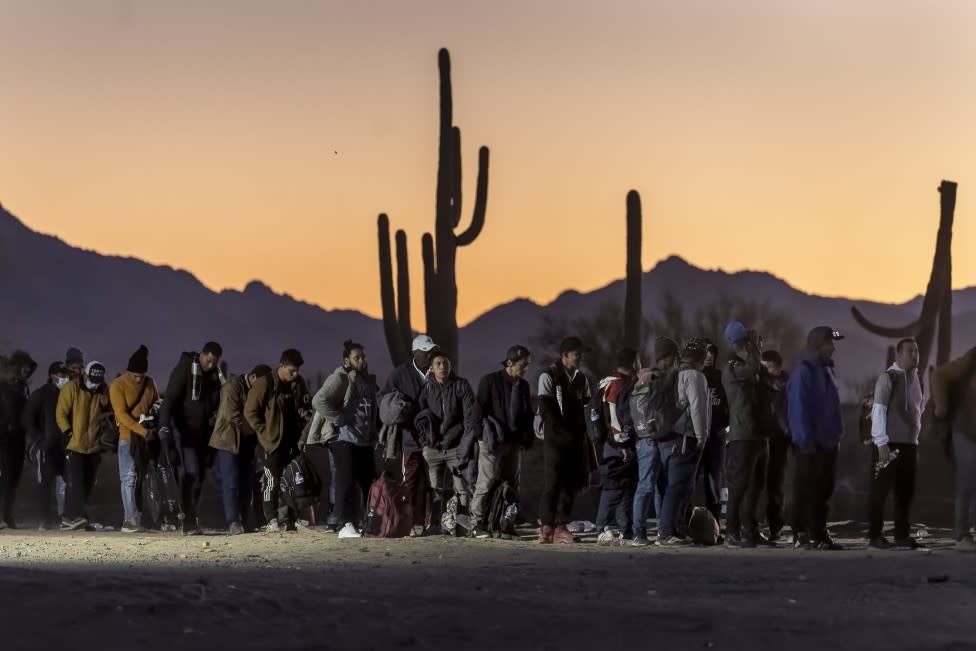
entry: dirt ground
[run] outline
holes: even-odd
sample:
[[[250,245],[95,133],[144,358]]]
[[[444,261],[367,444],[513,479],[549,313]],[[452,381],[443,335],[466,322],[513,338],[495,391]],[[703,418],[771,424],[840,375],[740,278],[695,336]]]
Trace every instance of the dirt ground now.
[[[437,538],[390,540],[343,540],[317,529],[285,534],[209,535],[194,538],[171,534],[0,531],[0,592],[4,649],[484,649],[617,649],[645,647],[660,649],[976,649],[976,556],[955,553],[944,531],[931,531],[927,551],[869,552],[856,524],[833,529],[850,550],[839,552],[689,548],[673,549],[598,546],[590,535],[574,546],[539,546],[531,542]]]

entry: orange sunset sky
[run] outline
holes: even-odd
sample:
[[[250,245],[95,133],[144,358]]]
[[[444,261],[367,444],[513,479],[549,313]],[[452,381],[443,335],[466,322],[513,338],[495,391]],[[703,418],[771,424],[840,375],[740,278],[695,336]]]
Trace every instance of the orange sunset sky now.
[[[901,302],[923,290],[928,275],[938,216],[938,181],[958,180],[954,267],[956,287],[976,284],[974,193],[976,189],[976,2],[888,0],[462,1],[0,0],[0,202],[33,229],[57,235],[74,245],[188,269],[210,288],[241,288],[252,278],[313,303],[379,313],[376,217],[382,211],[410,234],[416,325],[422,325],[420,235],[433,227],[437,144],[437,49],[449,47],[454,67],[455,115],[464,146],[465,222],[471,216],[478,145],[492,148],[487,226],[476,244],[459,252],[459,320],[464,324],[494,305],[523,295],[545,303],[567,288],[594,289],[624,274],[624,194],[639,189],[645,206],[644,268],[674,252],[702,267],[770,270],[805,291]]]

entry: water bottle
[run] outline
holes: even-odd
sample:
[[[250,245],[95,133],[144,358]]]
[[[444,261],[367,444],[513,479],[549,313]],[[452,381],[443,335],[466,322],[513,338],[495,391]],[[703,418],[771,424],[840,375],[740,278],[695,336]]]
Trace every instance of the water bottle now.
[[[304,482],[304,477],[301,471],[297,470],[295,474],[295,481],[296,485],[302,485]]]

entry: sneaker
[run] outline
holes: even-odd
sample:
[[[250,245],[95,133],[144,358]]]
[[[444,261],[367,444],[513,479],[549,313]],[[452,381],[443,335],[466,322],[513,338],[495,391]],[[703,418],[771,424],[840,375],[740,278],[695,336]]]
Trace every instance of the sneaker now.
[[[878,536],[869,540],[869,547],[874,549],[881,550],[888,550],[895,546],[882,536]]]
[[[736,548],[740,547],[741,538],[738,534],[731,532],[726,532],[725,539],[724,543],[727,548]]]
[[[843,546],[833,541],[833,540],[829,535],[814,544],[815,548],[820,550],[829,551],[839,551],[844,549]]]
[[[232,522],[228,528],[228,535],[240,535],[245,533],[245,530],[243,526],[240,522]]]
[[[351,522],[347,522],[343,527],[338,533],[338,539],[362,538],[362,535]]]
[[[976,552],[976,541],[971,536],[967,536],[955,543],[955,550],[961,552],[969,553]]]
[[[85,527],[89,522],[84,518],[68,518],[63,518],[60,526],[60,530],[65,531],[74,531]]]
[[[122,533],[141,533],[145,530],[137,524],[128,523],[124,523],[121,529]]]
[[[761,532],[755,537],[754,541],[756,546],[771,548],[777,547],[777,543],[772,539],[766,536]]]
[[[411,529],[409,536],[412,537],[422,537],[424,534],[424,525],[414,525]]]
[[[469,537],[477,539],[486,539],[490,537],[489,531],[483,527],[475,525],[470,532]]]
[[[631,542],[631,546],[638,547],[645,547],[653,545],[646,536],[635,536]]]
[[[917,550],[926,548],[925,546],[918,543],[914,538],[909,537],[907,538],[896,538],[894,542],[895,547],[902,549]]]
[[[569,531],[566,525],[562,525],[555,527],[552,538],[554,543],[561,544],[572,544],[578,542],[577,538]]]
[[[163,523],[160,527],[160,531],[164,533],[175,533],[178,529],[176,525],[169,523]]]
[[[265,527],[265,533],[281,533],[284,531],[284,527],[280,526],[277,519],[271,519]]]
[[[0,530],[3,530],[8,528],[8,524],[4,521],[0,520]]]
[[[609,528],[606,528],[597,536],[597,544],[601,546],[613,546],[617,541],[617,534]]]
[[[814,548],[814,544],[806,533],[795,534],[793,540],[793,545],[795,549],[804,550],[809,550]]]
[[[540,528],[539,535],[538,544],[553,544],[554,540],[554,527],[550,525],[545,525]]]
[[[656,543],[656,546],[669,547],[677,547],[688,546],[689,543],[686,539],[673,535],[666,538],[659,538]]]
[[[769,533],[768,540],[775,543],[779,541],[781,537],[782,529],[781,527],[777,528],[771,528]]]

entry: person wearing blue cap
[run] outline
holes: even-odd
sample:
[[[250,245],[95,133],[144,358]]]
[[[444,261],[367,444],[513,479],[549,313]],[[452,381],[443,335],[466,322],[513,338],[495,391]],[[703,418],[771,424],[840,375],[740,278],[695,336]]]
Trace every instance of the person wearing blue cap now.
[[[794,497],[794,521],[797,525],[794,541],[795,547],[834,550],[843,548],[832,540],[827,529],[828,505],[834,490],[839,444],[844,432],[838,385],[834,373],[835,341],[845,338],[830,326],[818,326],[808,333],[806,358],[793,371],[787,385],[788,401],[788,424],[795,452]]]
[[[726,464],[728,487],[727,522],[725,541],[728,547],[753,548],[760,544],[772,544],[760,534],[757,519],[758,501],[765,483],[768,446],[758,422],[758,396],[760,365],[760,354],[757,336],[738,320],[726,325],[725,335],[734,353],[721,375],[729,406],[729,423],[726,448],[727,457]]]

